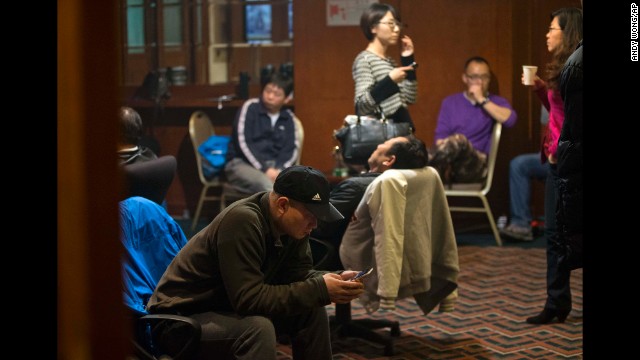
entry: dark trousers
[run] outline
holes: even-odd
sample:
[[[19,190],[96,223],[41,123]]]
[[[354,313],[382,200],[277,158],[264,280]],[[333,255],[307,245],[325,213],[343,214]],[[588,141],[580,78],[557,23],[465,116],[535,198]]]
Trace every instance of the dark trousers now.
[[[290,335],[293,359],[300,360],[328,360],[332,359],[329,325],[327,313],[325,307],[319,307],[298,316],[268,318],[263,316],[242,316],[232,313],[219,313],[209,312],[189,315],[202,325],[202,333],[198,359],[219,359],[276,360],[276,336],[282,334]]]
[[[556,219],[556,212],[558,197],[558,191],[556,185],[557,174],[556,165],[551,165],[549,171],[545,187],[544,211],[545,213],[545,228],[544,232],[547,244],[546,254],[547,256],[547,298],[545,308],[550,310],[569,311],[571,308],[570,275],[570,271],[563,267],[559,267],[559,260],[562,253],[562,248],[558,242]]]

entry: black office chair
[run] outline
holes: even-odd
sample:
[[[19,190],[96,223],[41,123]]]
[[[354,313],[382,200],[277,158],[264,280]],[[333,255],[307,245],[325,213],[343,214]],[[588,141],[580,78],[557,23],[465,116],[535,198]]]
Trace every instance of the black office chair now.
[[[171,155],[166,155],[156,159],[122,166],[125,177],[126,188],[124,198],[135,196],[141,196],[162,205],[169,188],[175,176],[177,166],[177,162],[175,157]]]
[[[198,322],[188,317],[166,314],[147,314],[146,305],[163,273],[180,249],[186,244],[187,240],[181,228],[167,213],[164,208],[152,201],[135,195],[120,202],[121,241],[124,248],[122,263],[123,269],[123,299],[133,326],[133,337],[134,359],[148,360],[167,359],[193,359],[199,347],[202,328]]]
[[[456,289],[459,269],[455,236],[443,185],[435,169],[427,167],[421,169],[391,169],[378,176],[367,188],[354,214],[354,220],[350,221],[339,245],[326,240],[312,238],[315,267],[325,270],[335,270],[343,268],[359,270],[374,266],[375,272],[365,282],[366,296],[370,300],[380,297],[380,307],[387,309],[395,308],[395,299],[413,296],[425,315],[429,313],[439,304],[443,304]],[[391,357],[394,353],[394,338],[401,334],[398,321],[370,319],[351,319],[351,304],[336,304],[335,315],[332,319],[340,335],[360,337],[384,345],[384,354]],[[365,300],[367,311],[375,311],[374,301],[369,302]],[[389,334],[375,330],[389,327]]]
[[[394,348],[393,338],[401,335],[400,325],[398,321],[387,320],[383,319],[352,319],[351,312],[351,303],[344,304],[335,304],[335,315],[330,316],[330,323],[332,330],[337,333],[340,337],[358,337],[384,345],[384,356],[391,356],[395,353]],[[337,249],[329,240],[310,237],[310,244],[314,258],[314,269],[332,271],[343,269],[342,265],[340,261]],[[385,335],[375,330],[385,328],[389,328],[389,334]]]

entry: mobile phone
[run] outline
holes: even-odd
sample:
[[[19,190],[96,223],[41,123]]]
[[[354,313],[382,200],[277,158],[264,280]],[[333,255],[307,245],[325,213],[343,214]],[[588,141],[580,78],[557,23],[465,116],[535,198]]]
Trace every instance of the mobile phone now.
[[[369,268],[360,272],[355,276],[348,281],[354,281],[365,278],[371,274],[373,270],[373,268]]]
[[[412,66],[414,70],[418,67],[418,65],[415,61],[409,66]]]

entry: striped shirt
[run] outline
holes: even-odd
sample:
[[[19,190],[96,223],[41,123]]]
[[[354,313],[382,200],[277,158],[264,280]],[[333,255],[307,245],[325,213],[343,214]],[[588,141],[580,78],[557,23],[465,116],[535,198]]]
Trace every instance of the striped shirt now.
[[[381,108],[386,116],[390,116],[398,111],[401,106],[406,108],[408,103],[416,103],[417,93],[417,81],[414,74],[410,74],[405,80],[397,84],[390,79],[388,75],[391,70],[397,66],[395,61],[391,58],[384,59],[366,50],[358,54],[354,61],[352,68],[352,74],[355,84],[355,97],[354,101],[356,108],[360,115],[370,115],[378,112],[378,104]],[[413,56],[402,58],[402,63],[410,64],[413,60]]]

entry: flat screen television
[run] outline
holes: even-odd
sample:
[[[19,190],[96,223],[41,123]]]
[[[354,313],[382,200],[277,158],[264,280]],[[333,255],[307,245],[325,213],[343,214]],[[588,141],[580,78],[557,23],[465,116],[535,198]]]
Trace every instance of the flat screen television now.
[[[271,5],[261,3],[263,4],[249,4],[245,5],[245,30],[246,42],[251,43],[256,43],[271,42],[271,36],[272,27],[271,20]],[[256,0],[245,0],[249,3]]]

